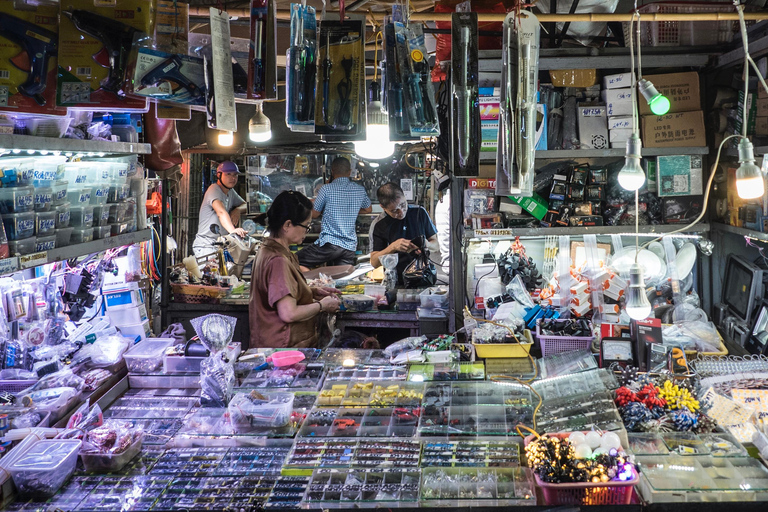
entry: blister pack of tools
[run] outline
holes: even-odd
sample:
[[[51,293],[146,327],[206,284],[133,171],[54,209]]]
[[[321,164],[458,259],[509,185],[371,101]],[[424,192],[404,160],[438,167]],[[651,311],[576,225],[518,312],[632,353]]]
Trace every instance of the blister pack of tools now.
[[[430,76],[430,71],[422,26],[417,24],[410,24],[406,26],[396,23],[395,28],[398,43],[402,39],[404,43],[402,47],[398,44],[398,53],[400,76],[404,89],[405,112],[407,116],[411,136],[417,137],[424,136],[436,136],[440,133],[436,107],[434,91]]]
[[[317,67],[317,33],[316,12],[314,7],[295,3],[291,7],[290,29],[291,45],[287,52],[286,83],[286,123],[292,131],[314,132],[315,112],[315,91]]]
[[[248,82],[248,98],[257,99],[277,99],[276,64],[276,5],[274,1],[268,0],[251,0],[251,5]]]
[[[343,21],[325,20],[321,23],[318,41],[318,72],[315,105],[315,133],[327,136],[343,136],[345,140],[364,136],[364,131],[366,112],[365,108],[364,25],[362,20],[353,19]]]
[[[481,136],[481,123],[479,107],[478,52],[477,42],[478,38],[477,14],[470,12],[457,12],[452,14],[451,119],[453,147],[451,157],[451,169],[456,177],[473,177],[479,174],[479,156]]]

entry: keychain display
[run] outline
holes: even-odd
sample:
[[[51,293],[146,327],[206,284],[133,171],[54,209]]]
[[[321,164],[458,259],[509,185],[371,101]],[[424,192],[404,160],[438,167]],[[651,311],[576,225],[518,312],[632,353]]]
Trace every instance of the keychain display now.
[[[364,25],[362,21],[353,19],[342,21],[323,20],[320,27],[318,60],[319,64],[319,75],[317,81],[315,105],[315,133],[335,139],[335,136],[343,136],[344,140],[356,139],[363,136],[366,112],[365,106]]]
[[[314,7],[295,3],[291,7],[290,29],[291,33],[291,44],[287,53],[286,84],[286,123],[292,131],[305,132],[314,132],[315,116],[315,96],[317,65],[317,31],[316,12]]]
[[[466,177],[478,176],[479,171],[479,154],[481,137],[479,104],[478,61],[477,35],[477,13],[457,13],[452,13],[452,33],[451,120],[453,149],[451,155],[452,163],[451,167],[455,176]]]

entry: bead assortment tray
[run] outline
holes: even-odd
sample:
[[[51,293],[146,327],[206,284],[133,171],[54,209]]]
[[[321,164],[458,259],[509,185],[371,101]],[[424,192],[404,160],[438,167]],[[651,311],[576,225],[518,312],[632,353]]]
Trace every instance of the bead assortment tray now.
[[[79,504],[75,510],[79,512],[109,512],[122,510],[141,511],[149,511],[168,485],[171,483],[172,479],[167,477],[104,477],[97,479],[93,478],[94,484],[91,490]]]
[[[316,408],[309,412],[296,437],[302,438],[311,437],[385,437],[392,436],[409,438],[416,434],[421,409],[417,407],[401,407],[383,408]]]
[[[168,418],[183,418],[191,409],[196,402],[195,398],[174,397],[170,398],[158,397],[134,396],[127,396],[117,400],[112,404],[108,408],[104,413],[104,418],[125,419],[145,419]]]
[[[305,498],[306,507],[312,507],[324,502],[376,502],[376,506],[384,506],[388,503],[409,502],[417,502],[419,498],[419,488],[420,474],[419,470],[405,470],[393,469],[381,471],[373,470],[333,469],[318,469],[313,474]]]
[[[369,407],[420,406],[425,386],[421,383],[405,382],[373,381],[361,382],[352,383],[330,382],[325,384],[317,399],[317,405],[323,407],[336,407],[340,406]]]
[[[512,406],[523,405],[531,405],[532,397],[530,390],[526,387],[518,384],[508,384],[477,382],[467,382],[465,383],[429,383],[424,390],[423,406],[428,406],[432,405],[437,406],[508,405]]]
[[[423,443],[421,462],[421,468],[432,467],[515,467],[520,465],[520,446],[517,440],[510,439],[509,441],[473,441],[469,440],[433,442],[428,440]]]
[[[394,381],[405,380],[408,374],[407,368],[403,366],[375,366],[362,365],[352,368],[338,368],[329,370],[325,378],[325,382],[336,382],[340,381],[344,382],[371,381],[379,380]]]
[[[287,389],[297,389],[316,390],[320,387],[324,370],[324,365],[320,363],[300,363],[285,367],[275,367],[263,370],[253,370],[243,380],[238,387],[240,389],[263,389],[268,388]]]
[[[529,468],[517,467],[519,468],[426,468],[422,470],[421,499],[428,502],[427,506],[438,506],[442,504],[447,506],[466,505],[478,506],[525,504],[532,505],[536,503],[536,499],[532,474]]]
[[[485,366],[482,361],[474,362],[464,362],[452,361],[447,363],[425,364],[413,364],[408,366],[408,376],[407,380],[414,382],[445,381],[459,381],[484,380],[485,376]]]
[[[554,377],[537,381],[531,385],[540,395],[544,401],[556,398],[562,398],[579,394],[596,391],[613,390],[619,387],[618,382],[613,374],[604,369],[598,369],[560,377]]]
[[[597,429],[611,431],[624,431],[624,424],[616,407],[612,395],[607,391],[603,390],[598,392],[544,400],[537,416],[537,429],[542,432],[562,432]]]
[[[151,510],[158,511],[199,510],[222,511],[242,508],[246,509],[250,507],[255,508],[267,501],[276,482],[277,476],[222,477],[215,477],[175,479],[168,485]]]
[[[408,440],[337,440],[332,442],[318,439],[310,440],[297,440],[285,464],[286,468],[308,469],[321,468],[355,468],[418,467],[421,446],[418,441]]]

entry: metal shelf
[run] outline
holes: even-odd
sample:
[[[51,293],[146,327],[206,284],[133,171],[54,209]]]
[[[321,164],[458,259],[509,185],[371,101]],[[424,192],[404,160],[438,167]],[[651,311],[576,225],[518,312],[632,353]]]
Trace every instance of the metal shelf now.
[[[592,227],[558,227],[548,228],[544,227],[536,228],[510,228],[510,234],[502,234],[475,236],[472,230],[465,231],[465,238],[472,240],[506,240],[516,236],[524,237],[569,236],[577,236],[590,234],[601,235],[612,235],[617,234],[629,236],[635,236],[634,226],[594,226]],[[681,225],[647,225],[639,227],[638,234],[647,236],[667,234],[684,226]],[[706,223],[700,223],[695,226],[680,236],[703,233],[710,231],[710,225]]]
[[[738,227],[720,223],[712,222],[712,231],[718,231],[746,237],[750,238],[750,239],[763,242],[768,243],[768,233],[764,233],[745,228]]]
[[[760,156],[768,154],[768,146],[754,146],[754,156]],[[738,148],[726,148],[724,152],[725,155],[731,157],[738,158]]]
[[[20,270],[54,262],[68,260],[85,255],[101,252],[110,249],[146,241],[151,238],[152,234],[150,228],[140,231],[134,232],[55,249],[16,257],[11,257],[0,260],[0,275],[8,274]]]
[[[541,49],[539,55],[539,70],[576,69],[630,69],[629,48],[584,48],[560,49]],[[643,49],[643,65],[648,68],[698,68],[705,67],[710,62],[710,58],[718,53],[701,53],[701,48],[676,47],[672,50],[656,49]],[[485,50],[479,52],[479,71],[484,73],[493,72],[501,72],[502,62],[501,50]]]
[[[89,152],[100,156],[121,154],[151,154],[151,144],[72,139],[28,136],[30,135],[14,135],[2,134],[0,138],[0,147],[9,150],[36,151],[83,153],[90,157]]]
[[[535,158],[537,160],[584,158],[619,158],[625,156],[626,148],[611,148],[607,149],[556,150],[544,150],[536,151]],[[676,147],[672,148],[642,148],[642,156],[647,157],[673,155],[704,155],[709,154],[709,147]],[[496,153],[480,153],[480,162],[496,162]],[[768,146],[754,149],[765,149],[768,153]]]

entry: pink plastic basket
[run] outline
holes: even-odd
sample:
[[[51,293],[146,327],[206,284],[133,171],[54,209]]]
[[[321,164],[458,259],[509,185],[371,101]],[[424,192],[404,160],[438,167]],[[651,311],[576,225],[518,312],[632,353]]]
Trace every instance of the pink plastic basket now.
[[[587,506],[598,505],[627,505],[631,503],[634,486],[638,483],[639,478],[636,472],[634,478],[628,481],[622,482],[613,481],[605,483],[564,483],[556,484],[544,482],[534,473],[537,486],[541,489],[546,505],[583,505]],[[567,438],[570,433],[546,434],[551,437]],[[524,442],[526,446],[536,437],[531,435],[525,438]]]
[[[540,321],[537,321],[536,332],[536,336],[541,346],[542,356],[552,355],[564,352],[589,349],[593,340],[593,336],[587,337],[557,336],[551,335],[542,335],[540,329]]]

